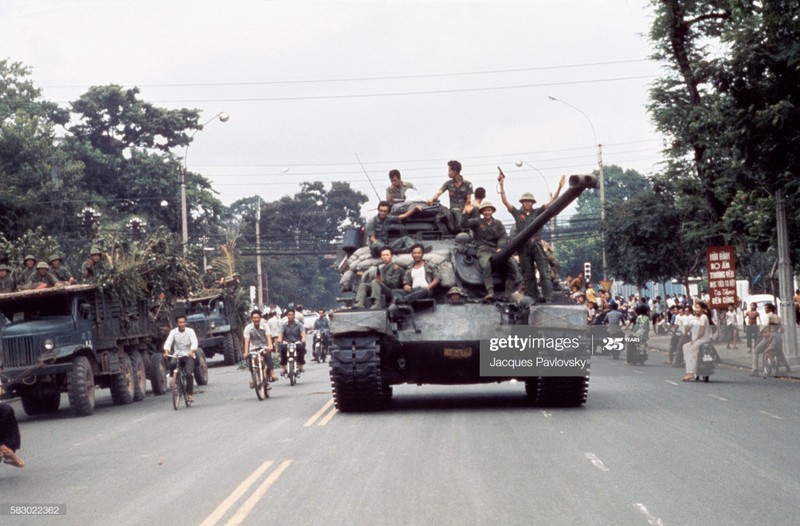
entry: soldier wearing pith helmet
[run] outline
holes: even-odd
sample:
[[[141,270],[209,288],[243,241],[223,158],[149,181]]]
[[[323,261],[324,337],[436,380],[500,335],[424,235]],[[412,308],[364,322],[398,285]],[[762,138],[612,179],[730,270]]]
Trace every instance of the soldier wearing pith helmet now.
[[[57,277],[59,281],[65,282],[71,285],[75,283],[75,280],[68,268],[62,265],[62,259],[60,255],[54,254],[48,259],[50,266],[50,271]]]
[[[92,282],[98,279],[104,270],[104,266],[102,260],[102,251],[97,247],[92,247],[90,250],[90,257],[84,264],[82,268],[82,275],[84,282]]]
[[[31,289],[36,289],[52,287],[58,283],[58,279],[50,270],[49,266],[46,262],[42,261],[36,264],[36,273],[34,273],[26,284],[26,288]]]
[[[18,283],[23,284],[27,283],[35,272],[35,266],[37,262],[36,258],[31,254],[29,254],[24,257],[23,264],[23,268],[19,272],[16,278]]]
[[[521,246],[518,252],[527,295],[539,302],[552,302],[553,294],[553,288],[550,276],[550,267],[538,234]],[[532,208],[536,201],[532,193],[528,192],[523,193],[519,200],[521,207],[517,209],[507,200],[504,185],[505,177],[501,169],[498,178],[501,200],[514,219],[517,233],[519,233],[539,216],[558,196],[567,179],[562,175],[557,190],[546,204],[536,209]],[[540,277],[541,295],[537,286],[536,272],[537,268]]]
[[[8,265],[4,264],[0,264],[0,293],[8,293],[16,291],[16,282],[15,277],[11,274],[11,269]]]
[[[474,233],[473,239],[478,246],[478,261],[482,271],[487,294],[484,299],[489,300],[495,299],[494,283],[491,266],[491,257],[507,244],[507,233],[501,222],[493,218],[493,214],[496,210],[493,204],[488,201],[483,201],[479,207],[482,218],[470,219],[473,204],[469,203],[464,207],[461,222],[461,229],[471,229]]]

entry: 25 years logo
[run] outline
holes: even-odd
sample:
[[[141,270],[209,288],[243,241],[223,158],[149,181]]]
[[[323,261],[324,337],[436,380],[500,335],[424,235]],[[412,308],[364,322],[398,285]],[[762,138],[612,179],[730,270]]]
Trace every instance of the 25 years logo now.
[[[603,347],[602,347],[604,351],[622,351],[624,348],[624,338],[620,337],[604,337],[602,341],[603,341]]]

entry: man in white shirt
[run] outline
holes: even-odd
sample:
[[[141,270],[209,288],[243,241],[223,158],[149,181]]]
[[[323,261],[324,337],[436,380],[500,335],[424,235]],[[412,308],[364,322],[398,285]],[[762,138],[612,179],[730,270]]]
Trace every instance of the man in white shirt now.
[[[171,352],[175,357],[170,359],[169,366],[170,371],[175,366],[182,367],[187,376],[186,395],[187,402],[193,402],[193,377],[195,354],[198,348],[198,340],[195,331],[191,328],[187,327],[187,319],[185,315],[180,315],[175,318],[177,327],[171,330],[163,346],[163,352],[165,355]]]

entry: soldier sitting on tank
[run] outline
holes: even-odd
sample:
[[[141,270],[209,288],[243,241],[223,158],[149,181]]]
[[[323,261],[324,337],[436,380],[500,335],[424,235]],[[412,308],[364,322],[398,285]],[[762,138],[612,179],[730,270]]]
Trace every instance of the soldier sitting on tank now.
[[[14,277],[11,273],[11,270],[9,266],[3,263],[0,267],[0,293],[8,293],[16,291],[16,281]]]
[[[390,216],[391,204],[387,201],[381,201],[378,206],[378,215],[372,218],[366,225],[365,232],[372,257],[379,257],[381,248],[385,246],[390,246],[396,254],[408,251],[410,247],[414,244],[414,240],[408,236],[403,236],[390,242],[388,239],[388,232],[391,225],[397,224],[409,217],[416,212],[423,209],[423,205],[416,205],[400,215],[394,216]]]
[[[451,305],[462,305],[466,303],[466,294],[459,286],[454,286],[449,289],[447,293]]]
[[[36,264],[36,273],[31,276],[23,288],[28,289],[39,289],[52,287],[59,283],[58,279],[49,269],[49,265],[43,261]]]
[[[61,282],[65,282],[71,285],[75,283],[75,280],[71,272],[66,267],[62,265],[62,260],[60,255],[54,255],[49,258],[50,270]]]
[[[394,291],[402,287],[403,277],[404,271],[400,266],[392,262],[393,252],[391,247],[386,246],[381,249],[380,255],[382,263],[376,268],[376,277],[372,280],[362,280],[357,290],[356,296],[355,307],[364,308],[368,290],[371,293],[372,309],[380,309],[382,305],[382,298],[388,306],[392,299]]]
[[[416,243],[411,248],[411,252],[413,263],[409,268],[405,270],[403,277],[403,290],[396,293],[396,298],[404,300],[406,303],[411,304],[416,300],[433,297],[435,289],[441,282],[438,270],[434,268],[423,260],[424,248],[422,244]]]
[[[485,300],[495,300],[494,281],[492,276],[491,257],[507,244],[507,236],[505,228],[500,221],[493,219],[493,213],[497,210],[490,202],[484,201],[479,208],[482,218],[478,219],[470,219],[469,216],[473,208],[471,202],[465,206],[461,224],[462,228],[471,228],[474,233],[474,239],[478,246],[478,261],[483,273],[484,282],[487,292]]]
[[[400,171],[396,169],[393,169],[389,171],[390,186],[386,190],[386,201],[391,203],[396,202],[404,202],[406,199],[406,192],[410,189],[416,189],[412,183],[402,181]]]

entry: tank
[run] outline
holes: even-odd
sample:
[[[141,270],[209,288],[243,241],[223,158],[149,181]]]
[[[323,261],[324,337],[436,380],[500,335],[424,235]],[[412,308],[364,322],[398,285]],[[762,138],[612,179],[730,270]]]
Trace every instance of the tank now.
[[[429,205],[389,231],[389,241],[400,236],[410,236],[426,246],[424,259],[437,268],[442,282],[433,297],[407,304],[397,301],[386,307],[364,310],[352,308],[353,293],[359,280],[371,279],[380,260],[371,257],[367,247],[360,248],[340,263],[342,298],[347,305],[331,314],[330,323],[332,341],[330,374],[333,396],[337,409],[343,412],[377,411],[386,408],[392,397],[392,386],[402,384],[436,384],[451,385],[489,383],[517,380],[525,385],[525,392],[532,405],[571,407],[580,406],[587,401],[589,377],[588,352],[589,348],[585,309],[581,306],[568,304],[565,296],[551,304],[534,305],[530,297],[504,293],[497,301],[483,302],[486,292],[482,272],[478,264],[477,249],[469,234],[450,235],[440,220],[444,208]],[[539,368],[488,373],[489,344],[514,334],[537,341],[578,341],[572,350],[539,348],[534,354],[537,363],[551,363],[555,359],[566,360],[577,367],[566,369],[570,373],[552,375]],[[540,231],[550,219],[558,214],[587,189],[596,187],[596,178],[591,175],[572,175],[562,194],[548,208],[491,258],[496,292],[507,290],[506,283],[513,282],[513,266],[509,262],[516,250]],[[466,296],[461,302],[452,302],[446,294],[451,287],[460,287]],[[399,254],[393,259],[399,266],[408,267],[412,261],[410,254]],[[417,203],[394,205],[392,214],[398,214]]]

